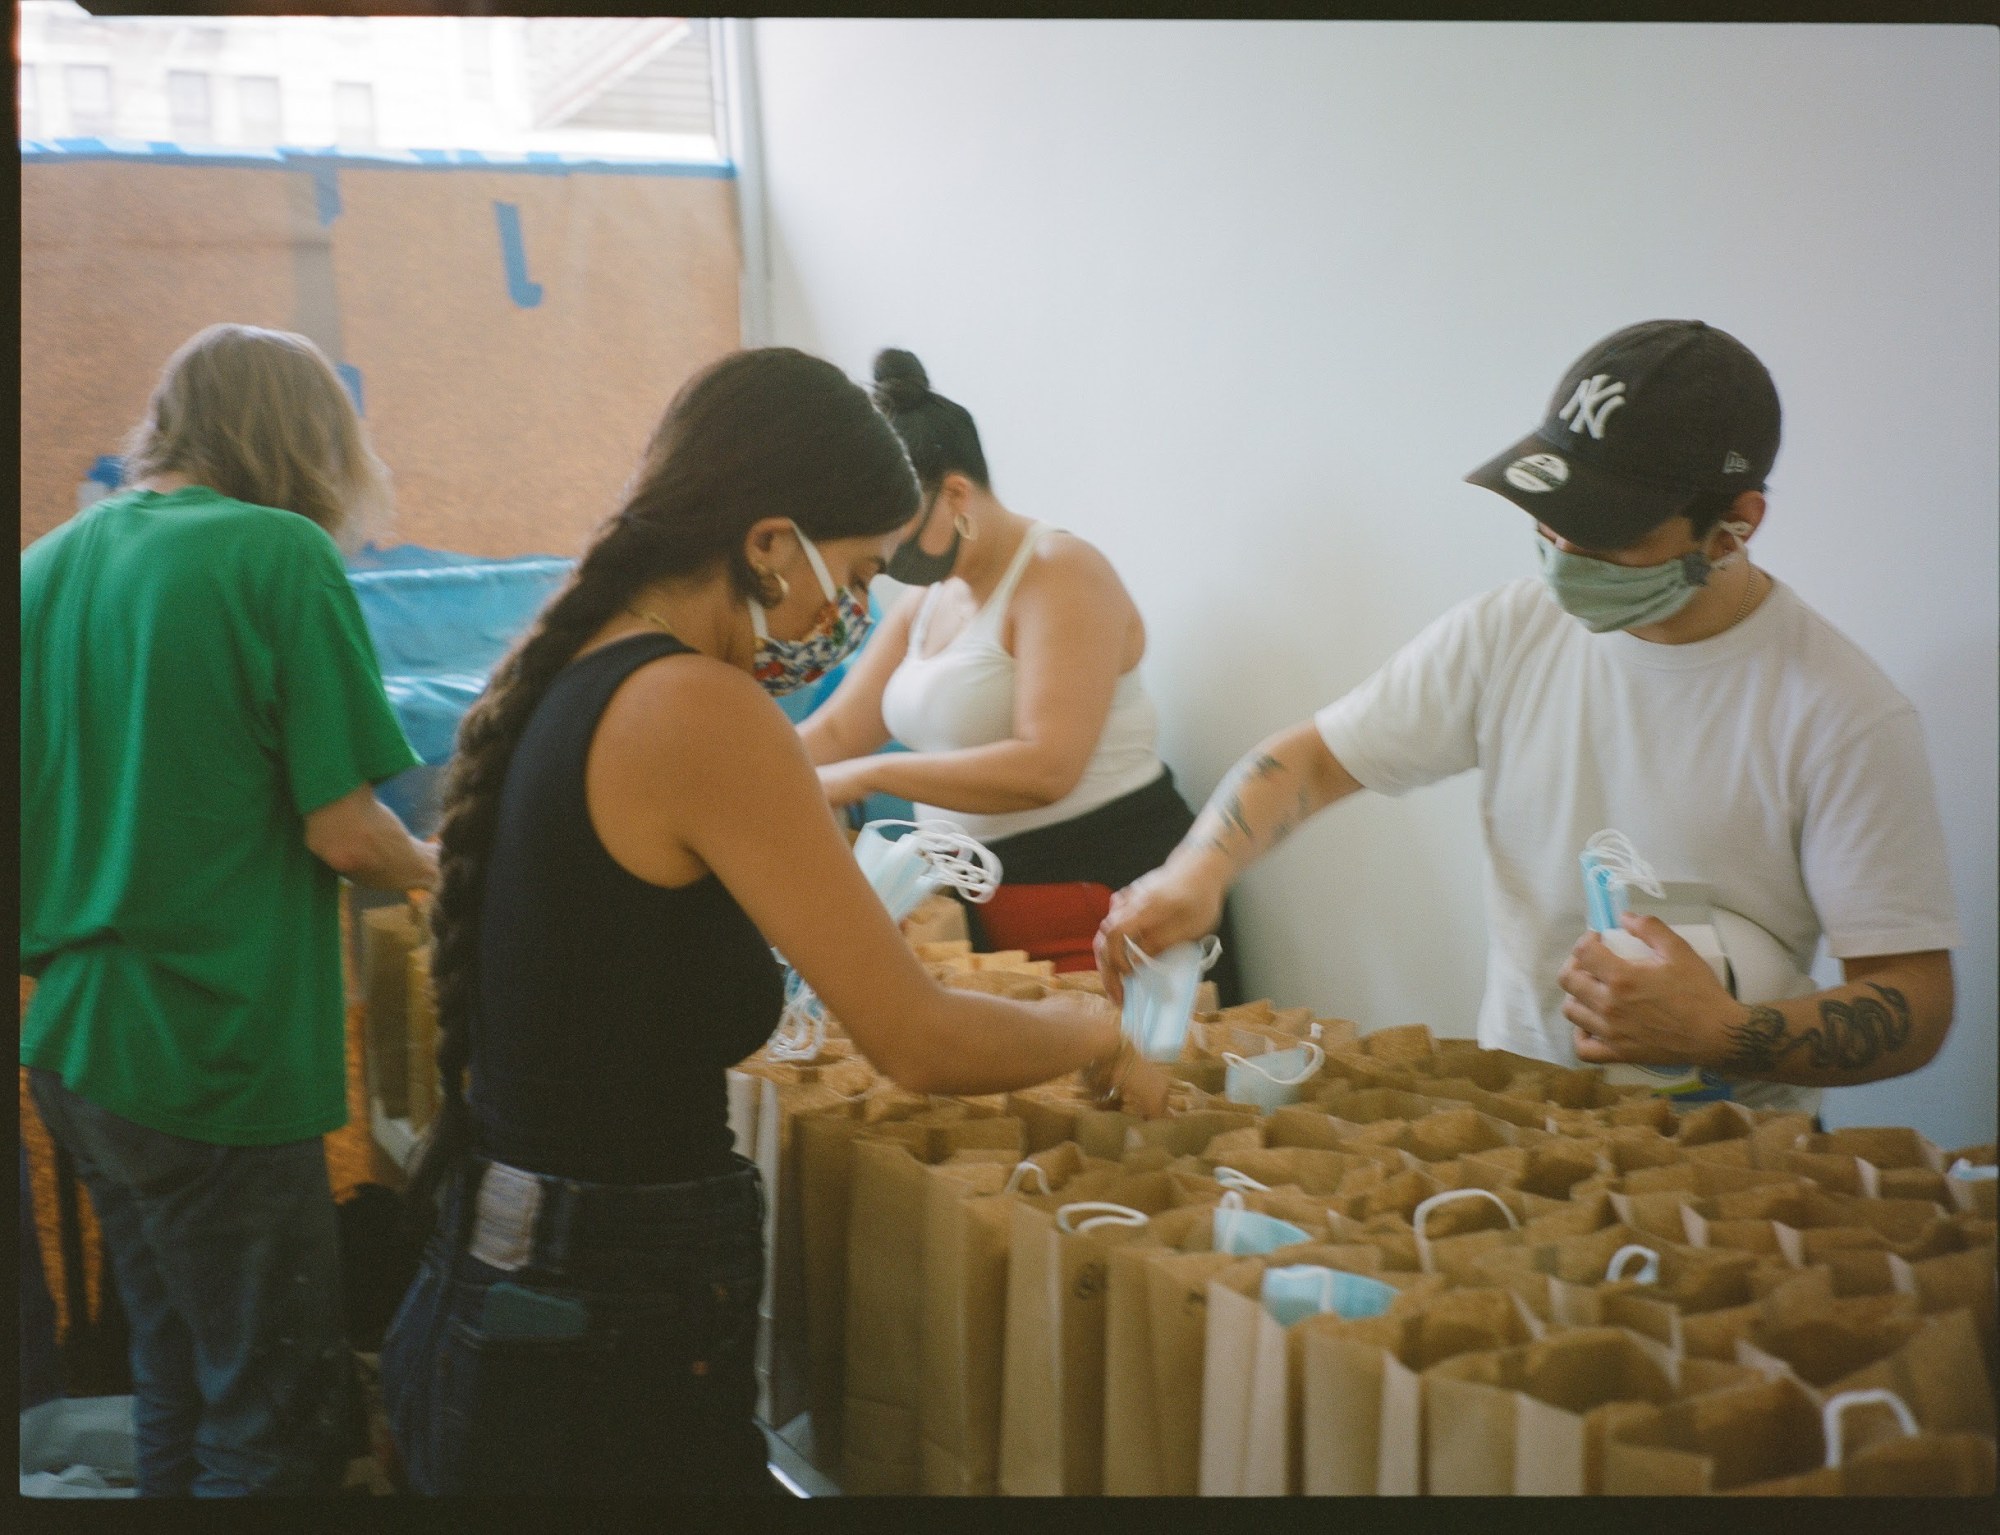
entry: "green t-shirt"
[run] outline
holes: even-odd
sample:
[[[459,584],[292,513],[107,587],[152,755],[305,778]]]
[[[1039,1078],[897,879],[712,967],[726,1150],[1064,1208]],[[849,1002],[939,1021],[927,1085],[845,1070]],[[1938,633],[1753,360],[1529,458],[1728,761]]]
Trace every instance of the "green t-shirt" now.
[[[212,1144],[256,1145],[311,1138],[346,1123],[344,1033],[336,874],[304,846],[304,815],[418,763],[388,703],[370,638],[334,542],[307,518],[190,487],[166,494],[138,490],[98,502],[22,554],[21,828],[21,968],[39,982],[22,1027],[20,1061],[58,1074],[78,1095],[140,1124]]]

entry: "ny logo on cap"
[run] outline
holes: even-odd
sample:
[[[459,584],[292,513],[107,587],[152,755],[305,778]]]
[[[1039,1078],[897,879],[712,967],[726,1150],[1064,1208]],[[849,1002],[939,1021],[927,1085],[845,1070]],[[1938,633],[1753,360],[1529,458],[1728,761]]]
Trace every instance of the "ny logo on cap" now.
[[[1588,431],[1594,439],[1603,439],[1606,416],[1624,403],[1625,384],[1604,374],[1597,374],[1579,382],[1570,400],[1558,413],[1558,418],[1569,423],[1572,432]]]

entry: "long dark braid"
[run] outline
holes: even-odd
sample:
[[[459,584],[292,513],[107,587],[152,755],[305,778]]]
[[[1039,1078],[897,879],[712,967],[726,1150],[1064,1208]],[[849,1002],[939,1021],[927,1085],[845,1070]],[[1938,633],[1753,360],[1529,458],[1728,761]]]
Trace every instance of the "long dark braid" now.
[[[663,577],[696,575],[722,566],[740,593],[762,595],[742,549],[750,527],[765,516],[790,517],[813,538],[853,537],[891,532],[914,517],[920,501],[916,479],[898,437],[865,394],[831,364],[790,349],[769,348],[731,354],[684,385],[656,429],[624,506],[601,527],[566,584],[500,664],[460,726],[446,783],[440,834],[440,884],[431,908],[440,1090],[438,1113],[410,1169],[409,1209],[420,1226],[433,1220],[438,1190],[474,1139],[464,1088],[477,1006],[482,913],[487,869],[499,829],[501,790],[515,749],[549,685],[589,639],[645,586]]]

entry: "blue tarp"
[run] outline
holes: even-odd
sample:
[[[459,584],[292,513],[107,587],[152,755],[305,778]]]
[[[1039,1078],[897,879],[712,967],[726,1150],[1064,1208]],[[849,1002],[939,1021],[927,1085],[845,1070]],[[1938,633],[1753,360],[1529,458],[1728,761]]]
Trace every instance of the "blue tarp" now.
[[[443,766],[451,756],[458,723],[484,688],[492,669],[567,578],[574,561],[543,556],[498,561],[406,544],[384,549],[370,545],[349,560],[349,574],[376,649],[387,694],[405,732],[424,764],[378,786],[381,799],[421,836],[435,832]]]
[[[568,577],[574,561],[540,556],[498,561],[412,545],[368,546],[349,559],[349,574],[377,652],[388,697],[405,732],[424,764],[378,786],[382,800],[421,836],[435,832],[443,766],[451,756],[458,724],[486,685],[490,672]],[[790,719],[801,722],[839,685],[844,666],[814,684],[778,700]],[[909,814],[903,803],[876,796],[869,803],[872,816]]]

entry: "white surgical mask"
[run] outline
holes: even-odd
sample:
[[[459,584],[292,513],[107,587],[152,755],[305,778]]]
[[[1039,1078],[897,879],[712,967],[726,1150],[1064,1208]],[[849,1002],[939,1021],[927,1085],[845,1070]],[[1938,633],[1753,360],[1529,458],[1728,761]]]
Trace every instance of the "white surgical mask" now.
[[[897,922],[910,914],[927,896],[949,884],[975,905],[991,899],[1001,880],[1002,868],[996,856],[953,821],[933,818],[915,822],[887,820],[865,824],[855,840],[854,853],[870,883]],[[889,839],[883,828],[901,826],[913,828],[900,838]]]
[[[1200,943],[1190,942],[1174,945],[1157,956],[1149,956],[1128,938],[1126,942],[1133,968],[1125,983],[1121,1027],[1144,1057],[1160,1062],[1178,1059],[1191,1021],[1201,976],[1216,963],[1222,949],[1219,939],[1211,935]]]

